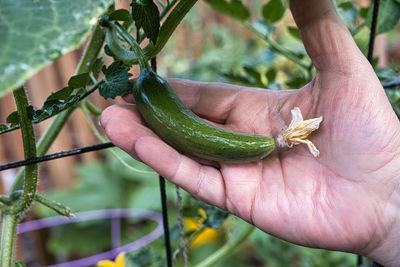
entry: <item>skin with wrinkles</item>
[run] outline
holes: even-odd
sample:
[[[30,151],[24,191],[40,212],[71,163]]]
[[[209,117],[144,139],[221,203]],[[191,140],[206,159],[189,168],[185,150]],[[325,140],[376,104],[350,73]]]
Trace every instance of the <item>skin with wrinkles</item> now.
[[[290,123],[292,107],[299,107],[305,119],[323,116],[324,120],[319,130],[310,135],[310,139],[320,150],[320,158],[314,158],[303,145],[275,150],[265,159],[253,163],[233,164],[199,161],[181,154],[160,140],[144,123],[134,105],[119,105],[110,107],[103,112],[101,122],[112,142],[134,157],[143,161],[172,182],[177,184],[198,198],[225,209],[255,225],[264,231],[289,241],[306,246],[353,252],[367,256],[386,266],[399,266],[400,200],[399,187],[400,181],[400,124],[388,101],[384,91],[372,68],[355,44],[349,33],[334,12],[329,0],[291,0],[291,11],[300,30],[305,47],[317,70],[316,78],[309,84],[299,90],[273,91],[241,87],[218,83],[204,83],[170,78],[168,82],[183,101],[194,112],[215,125],[234,131],[276,136]],[[131,102],[133,97],[126,97]]]

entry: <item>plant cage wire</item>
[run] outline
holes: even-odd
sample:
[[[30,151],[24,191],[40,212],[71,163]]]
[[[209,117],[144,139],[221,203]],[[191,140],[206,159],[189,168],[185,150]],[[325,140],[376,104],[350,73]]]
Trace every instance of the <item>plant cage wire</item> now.
[[[77,148],[61,152],[55,153],[33,158],[4,164],[0,165],[0,171],[24,166],[37,163],[43,162],[74,155],[96,151],[112,147],[115,146],[110,142],[90,146]],[[163,231],[165,244],[166,264],[167,267],[171,267],[173,266],[170,236],[168,221],[167,198],[165,188],[165,179],[161,176],[159,176],[159,189],[161,198]],[[373,0],[372,3],[373,9],[368,46],[367,59],[372,65],[373,59],[373,54],[376,31],[379,13],[380,0]],[[385,88],[392,88],[400,85],[400,80],[396,80],[381,85]],[[357,254],[357,267],[367,267],[363,263],[363,257]],[[153,71],[157,72],[157,64],[156,57],[151,59],[151,66]],[[371,267],[381,267],[381,264],[373,262]]]

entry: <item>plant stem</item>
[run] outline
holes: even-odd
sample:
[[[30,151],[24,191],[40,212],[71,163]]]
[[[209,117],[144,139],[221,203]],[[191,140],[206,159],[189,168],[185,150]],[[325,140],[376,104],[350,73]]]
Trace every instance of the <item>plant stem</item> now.
[[[76,107],[76,105],[68,109],[57,115],[43,134],[39,140],[37,146],[37,155],[41,156],[45,154],[53,143],[56,138],[66,123]],[[97,57],[103,45],[105,37],[104,34],[99,25],[97,25],[87,46],[82,57],[77,69],[76,74],[81,74],[89,71],[92,63]],[[16,179],[11,188],[10,193],[11,193],[22,188],[22,185],[25,168],[21,168],[17,175]]]
[[[14,91],[14,96],[16,104],[20,122],[23,145],[25,159],[28,159],[36,157],[36,150],[35,135],[33,126],[32,122],[28,117],[27,111],[26,109],[29,105],[27,96],[23,87],[21,87]],[[31,204],[34,198],[36,192],[38,171],[38,164],[33,164],[26,166],[25,175],[23,182],[23,191],[22,195],[17,202],[13,203],[10,207],[3,211],[6,213],[19,214],[24,212]]]
[[[229,240],[225,245],[198,264],[196,267],[205,267],[214,266],[216,262],[217,262],[231,253],[241,244],[242,244],[245,239],[250,235],[255,228],[255,227],[249,224],[248,224],[245,229],[237,238],[233,240]]]
[[[16,232],[19,216],[21,214],[32,204],[36,190],[38,164],[34,164],[26,167],[22,196],[16,201],[11,203],[9,206],[3,207],[2,214],[2,220],[0,246],[0,259],[1,267],[12,267],[14,264],[14,253],[16,236]],[[36,148],[34,130],[32,122],[29,120],[26,109],[29,104],[24,88],[22,86],[13,92],[16,104],[20,122],[22,139],[23,141],[24,155],[26,159],[31,158],[36,156]]]
[[[90,112],[91,113],[95,116],[98,117],[101,115],[102,111],[90,101],[87,98],[83,103],[83,104]]]
[[[7,214],[3,213],[2,216],[1,232],[0,245],[0,267],[14,267],[14,254],[16,237],[16,233],[19,216],[15,214]]]
[[[254,28],[254,26],[247,22],[244,22],[243,25],[262,39],[270,46],[270,48],[298,65],[308,71],[309,67],[309,65],[298,58],[294,53],[287,49],[283,47],[273,40],[267,35],[265,35],[261,33]]]
[[[137,57],[139,64],[141,70],[148,69],[150,69],[150,64],[149,66],[148,60],[139,44],[136,41],[130,34],[117,23],[113,22],[109,24],[114,31],[118,32],[121,37],[130,45]],[[119,42],[118,41],[114,35],[113,37],[115,42]],[[112,43],[109,43],[110,48],[112,49]],[[112,30],[111,33],[112,35]]]
[[[84,52],[76,71],[76,74],[80,74],[89,72],[91,66],[96,59],[104,43],[105,36],[104,33],[99,25],[96,25],[91,38]]]
[[[41,194],[37,193],[35,195],[35,200],[39,203],[45,206],[54,211],[60,215],[65,216],[70,218],[75,216],[74,215],[73,212],[72,214],[70,208],[56,201],[52,200]]]
[[[152,58],[158,54],[162,49],[165,45],[177,27],[185,16],[187,14],[197,1],[198,0],[185,0],[177,2],[178,3],[168,16],[160,28],[159,35],[156,44],[150,43],[142,50],[147,58]],[[132,51],[127,50],[119,43],[119,50],[125,49],[124,58],[118,58],[121,60],[127,65],[133,65],[138,63],[138,59]],[[171,7],[176,3],[171,0]],[[166,13],[162,12],[160,16],[164,16]]]

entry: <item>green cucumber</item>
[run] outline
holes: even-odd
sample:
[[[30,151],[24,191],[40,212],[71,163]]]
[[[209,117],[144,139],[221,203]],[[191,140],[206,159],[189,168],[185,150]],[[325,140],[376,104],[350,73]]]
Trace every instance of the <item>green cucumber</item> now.
[[[238,133],[222,129],[214,126],[204,121],[187,108],[183,102],[178,98],[165,80],[149,69],[142,69],[139,77],[134,86],[133,92],[136,104],[147,125],[163,140],[181,152],[194,156],[205,159],[222,162],[248,162],[258,160],[267,156],[275,147],[275,140],[266,136]]]
[[[204,121],[187,108],[183,102],[179,99],[165,80],[152,71],[142,50],[139,45],[128,32],[127,32],[118,24],[114,22],[110,22],[106,28],[106,37],[109,47],[114,54],[124,62],[128,62],[132,52],[127,50],[121,45],[117,39],[117,33],[130,45],[134,54],[136,54],[140,67],[141,73],[133,87],[133,93],[137,107],[147,125],[163,140],[181,152],[201,158],[222,162],[248,162],[258,160],[264,158],[275,148],[276,144],[275,140],[266,136],[233,132],[216,127]]]

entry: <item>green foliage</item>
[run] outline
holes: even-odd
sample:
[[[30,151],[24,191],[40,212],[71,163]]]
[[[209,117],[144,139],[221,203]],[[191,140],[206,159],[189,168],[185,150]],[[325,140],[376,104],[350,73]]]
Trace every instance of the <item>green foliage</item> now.
[[[263,6],[262,11],[262,17],[270,23],[274,23],[280,20],[283,16],[286,10],[286,7],[282,0],[271,0]]]
[[[119,9],[117,10],[116,10],[111,13],[110,12],[109,19],[110,21],[113,20],[128,22],[133,20],[132,19],[131,15],[128,10],[124,9]]]
[[[68,82],[68,86],[72,89],[84,88],[88,85],[93,84],[93,83],[90,77],[89,73],[81,73],[83,74],[78,74],[76,75],[71,77]]]
[[[391,30],[398,24],[400,17],[400,2],[395,0],[385,0],[380,2],[379,12],[376,33],[376,34],[380,34]],[[367,20],[367,25],[370,26],[372,21],[372,16],[373,8],[370,8],[368,13]]]
[[[165,262],[163,258],[157,252],[146,247],[139,250],[135,251],[134,251],[126,255],[125,261],[126,267],[153,267],[157,266],[161,267],[164,266]]]
[[[145,207],[132,203],[130,197],[140,191],[146,183],[152,184],[154,194],[148,197],[147,202],[156,202],[159,209],[159,193],[156,189],[158,175],[146,173],[148,174],[133,173],[122,166],[118,160],[111,158],[106,164],[99,162],[95,162],[79,166],[77,172],[79,178],[76,184],[70,189],[52,190],[47,193],[48,197],[69,206],[74,213],[81,211],[104,209],[135,207],[145,209]],[[87,256],[109,248],[110,244],[110,223],[107,221],[92,221],[58,227],[48,243],[48,249],[53,253],[72,254],[74,253],[83,256]],[[149,231],[154,230],[154,223],[150,223],[146,221],[146,223],[137,226],[137,231],[129,231],[126,223],[123,227],[122,238],[125,243],[143,236]],[[126,154],[119,151],[118,154],[128,161],[129,165],[133,166],[140,171],[148,172],[152,170],[145,165],[131,158]],[[55,212],[41,205],[35,205],[35,211],[39,216],[44,217],[57,215]],[[79,246],[75,245],[79,242]]]
[[[184,215],[186,217],[203,219],[203,215],[199,212],[199,208],[202,208],[206,214],[206,219],[201,223],[206,227],[210,227],[215,229],[219,229],[221,225],[224,221],[229,215],[229,213],[217,207],[213,206],[191,197],[185,204],[185,208]]]
[[[303,87],[303,86],[309,82],[309,79],[303,75],[304,74],[300,72],[298,73],[297,73],[288,79],[285,83],[285,85],[289,88],[295,89]]]
[[[103,59],[101,58],[97,58],[93,63],[91,67],[92,73],[94,78],[97,79],[98,79],[99,75],[104,64]]]
[[[213,9],[227,15],[240,21],[244,21],[248,19],[250,17],[250,13],[247,7],[243,4],[241,0],[205,0]]]
[[[300,32],[299,31],[297,27],[296,27],[291,26],[287,27],[287,29],[290,35],[297,39],[297,40],[301,40]]]
[[[7,116],[6,121],[6,122],[10,124],[10,127],[15,127],[13,126],[19,125],[20,121],[19,115],[17,111],[16,111],[14,112],[13,112]]]
[[[109,98],[114,98],[118,96],[122,96],[128,93],[131,93],[132,87],[131,82],[130,84],[129,77],[133,76],[128,72],[129,68],[124,66],[121,61],[114,61],[108,68],[103,66],[102,70],[105,76],[105,82],[99,90],[100,95],[106,99]]]
[[[89,33],[92,26],[93,20],[96,21],[97,17],[104,12],[113,1],[109,0],[100,0],[96,1],[88,0],[75,1],[53,0],[34,1],[28,0],[14,1],[6,0],[0,2],[0,35],[3,39],[0,43],[0,96],[16,88],[39,70],[64,54],[79,47],[84,41]]]
[[[91,89],[91,91],[85,91],[85,87],[90,84],[92,84],[92,80],[91,80],[88,72],[83,74],[77,75],[71,77],[68,83],[69,85],[57,91],[52,93],[45,101],[41,109],[35,109],[31,104],[27,108],[27,113],[30,120],[35,124],[43,121],[71,107],[80,101],[86,96],[96,89],[96,88]],[[14,130],[19,128],[20,124],[19,117],[17,112],[13,112],[7,117],[6,122],[10,125],[0,124],[0,134]],[[102,66],[102,61],[95,61],[93,67],[99,68],[99,62]]]
[[[338,5],[337,10],[341,18],[348,27],[350,27],[355,24],[358,15],[358,11],[356,7],[353,3],[352,1],[345,1],[347,2],[343,2]]]
[[[297,28],[281,23],[286,11],[286,0],[259,1],[223,0],[205,0],[212,8],[236,20],[253,33],[252,37],[244,40],[238,28],[233,31],[220,26],[210,27],[211,31],[201,33],[212,37],[213,42],[204,44],[201,48],[202,58],[185,60],[181,49],[174,55],[173,46],[169,48],[160,67],[161,72],[167,70],[174,75],[203,80],[222,81],[249,86],[274,89],[287,88],[299,88],[310,81],[314,74],[301,42],[300,34]],[[105,10],[108,0],[74,2],[57,0],[33,1],[7,1],[0,2],[0,32],[5,40],[0,45],[0,96],[16,86],[38,70],[62,54],[78,46],[85,38],[94,19]],[[158,175],[145,165],[118,151],[118,155],[137,171],[128,170],[114,157],[105,162],[97,162],[83,165],[78,168],[79,181],[72,188],[48,192],[49,197],[70,206],[73,212],[109,208],[133,207],[155,210],[160,210],[160,200],[158,188]],[[244,266],[249,264],[275,266],[350,266],[355,261],[354,256],[347,254],[299,247],[269,236],[257,230],[238,253],[220,262],[215,266]],[[131,91],[129,69],[117,60],[105,68],[102,58],[92,61],[89,73],[84,73],[71,77],[66,87],[51,94],[40,109],[27,108],[29,118],[36,124],[74,105],[87,95],[86,87],[98,79],[101,71],[105,74],[104,82],[99,89],[100,95],[107,99],[123,95]],[[56,228],[48,244],[49,251],[56,254],[71,254],[88,255],[108,249],[110,244],[110,224],[105,221],[93,221]],[[133,0],[131,12],[122,9],[111,12],[108,20],[123,21],[125,30],[135,21],[137,38],[147,36],[153,44],[157,42],[160,25],[160,14],[153,0]],[[200,207],[208,214],[202,224],[207,227],[218,228],[234,234],[237,225],[231,222],[236,219],[227,220],[227,212],[194,199],[183,191],[184,215],[191,218],[204,218],[199,212]],[[372,8],[360,8],[352,1],[333,1],[338,13],[352,33],[357,35],[357,43],[363,49],[369,35],[360,29],[371,24]],[[164,244],[160,241],[151,244],[150,248],[127,254],[126,266],[163,266]],[[378,24],[378,33],[389,31],[396,26],[400,17],[400,0],[386,0],[381,2]],[[154,223],[123,221],[123,243],[143,235],[154,228]],[[222,244],[207,244],[191,251],[191,259],[195,262],[202,260],[217,249]],[[5,120],[10,125],[0,124],[0,133],[19,128],[20,119],[17,112],[13,112]],[[393,88],[385,91],[393,107],[400,118],[400,88]],[[377,72],[382,81],[392,81],[398,79],[400,73],[390,68]],[[175,194],[172,186],[167,183],[168,198],[173,205],[169,215],[176,221]],[[39,216],[56,215],[46,208],[37,206],[35,210]],[[186,20],[197,31],[203,30],[193,17]],[[175,222],[171,234],[176,247],[178,236],[178,228]],[[250,12],[256,6],[260,11],[255,19],[250,17]],[[27,18],[26,22],[17,24],[17,17]],[[129,231],[128,225],[134,225],[138,231]],[[185,48],[191,50],[191,42],[185,42]],[[105,46],[105,54],[112,56],[112,52]],[[193,235],[193,231],[184,233],[188,239]],[[226,225],[235,229],[231,231],[225,230]]]
[[[287,242],[280,240],[265,233],[260,230],[256,229],[250,237],[251,245],[249,250],[254,252],[255,261],[261,263],[265,266],[275,267],[288,266],[311,267],[323,267],[327,266],[338,267],[345,267],[354,265],[355,259],[355,255],[340,252],[336,252],[307,248],[301,246],[297,246]]]
[[[131,4],[132,9],[131,12],[132,17],[135,22],[136,27],[138,31],[143,27],[144,32],[151,42],[155,44],[159,33],[160,23],[160,15],[157,7],[152,0],[133,0]]]
[[[85,91],[82,89],[74,92],[72,88],[68,86],[56,92],[51,94],[45,101],[42,108],[35,110],[33,106],[29,106],[27,110],[29,118],[35,123],[42,121],[70,107],[76,103],[80,100]]]
[[[389,83],[398,82],[399,80],[400,73],[400,69],[392,66],[383,69],[377,70],[377,74],[380,80],[385,83]],[[400,86],[394,86],[396,87],[391,87],[386,89],[385,91],[392,106],[395,112],[399,119],[400,121]]]

